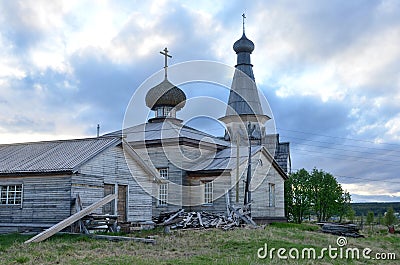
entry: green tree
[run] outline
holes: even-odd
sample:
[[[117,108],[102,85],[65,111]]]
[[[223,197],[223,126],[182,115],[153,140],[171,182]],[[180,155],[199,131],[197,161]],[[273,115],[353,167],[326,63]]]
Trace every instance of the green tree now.
[[[322,170],[318,170],[314,168],[311,174],[311,181],[312,185],[311,196],[311,204],[314,212],[317,216],[318,222],[326,221],[330,218],[335,214],[340,215],[340,210],[343,206],[343,197],[344,192],[341,186],[334,177],[330,174]]]
[[[368,211],[366,219],[366,223],[367,225],[371,225],[373,223],[374,219],[374,213],[372,211]]]
[[[336,215],[340,216],[340,220],[350,208],[349,204],[351,199],[350,194],[344,191],[341,186],[334,177],[330,174],[321,170],[314,169],[311,173],[306,171],[304,168],[290,175],[292,176],[285,182],[285,196],[286,216],[292,221],[299,223],[301,223],[304,217],[311,212],[316,214],[318,221],[326,221],[333,216]]]
[[[354,209],[350,208],[346,215],[347,215],[348,220],[352,223],[354,223],[355,219],[355,213]]]
[[[339,205],[339,222],[342,222],[343,217],[348,215],[348,213],[352,210],[354,210],[351,207],[351,196],[349,192],[345,191],[342,195]],[[355,213],[354,214],[355,216]],[[354,218],[353,219],[354,221]]]
[[[396,220],[396,218],[394,214],[394,211],[392,207],[390,207],[387,211],[384,218],[385,223],[387,226],[391,226],[395,224]]]
[[[368,211],[366,219],[366,224],[371,226],[370,227],[372,230],[374,219],[374,212],[370,211]]]
[[[380,212],[378,215],[378,225],[382,224],[381,223],[381,220],[382,216]]]
[[[286,216],[292,221],[298,223],[302,223],[303,219],[308,212],[310,207],[310,192],[311,186],[309,173],[304,169],[302,169],[290,175],[289,179],[285,181],[285,190]]]

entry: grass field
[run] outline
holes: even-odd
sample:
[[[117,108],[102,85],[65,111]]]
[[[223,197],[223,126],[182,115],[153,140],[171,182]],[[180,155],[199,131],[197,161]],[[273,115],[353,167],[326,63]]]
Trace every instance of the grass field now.
[[[257,251],[267,243],[268,248],[284,248],[288,250],[295,247],[300,251],[305,248],[315,248],[318,256],[322,248],[331,246],[338,247],[336,243],[337,236],[320,233],[317,226],[310,225],[280,224],[273,224],[263,228],[253,229],[247,228],[225,231],[215,229],[201,230],[174,231],[169,234],[165,234],[160,230],[148,231],[131,235],[144,237],[148,235],[155,235],[158,244],[153,245],[130,242],[114,242],[92,239],[85,236],[75,235],[57,235],[41,243],[26,244],[22,242],[31,237],[16,234],[6,235],[0,235],[0,264],[114,264],[158,264],[251,264],[336,264],[398,264],[399,261],[390,260],[382,261],[362,259],[362,253],[360,259],[331,259],[327,253],[322,260],[296,259],[280,260],[275,252],[272,260],[268,257],[264,259],[257,258]],[[371,257],[375,257],[375,252],[396,253],[396,258],[400,260],[400,234],[389,235],[384,227],[372,231],[364,230],[365,238],[348,238],[348,243],[344,248],[357,248],[361,249],[368,248],[372,249]],[[284,255],[288,255],[287,251]]]

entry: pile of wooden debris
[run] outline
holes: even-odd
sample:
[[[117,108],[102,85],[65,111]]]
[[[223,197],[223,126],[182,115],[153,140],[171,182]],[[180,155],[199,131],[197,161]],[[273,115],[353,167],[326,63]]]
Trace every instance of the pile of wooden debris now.
[[[257,226],[256,224],[249,215],[249,212],[238,207],[229,206],[229,210],[227,215],[221,214],[212,213],[203,211],[201,212],[185,212],[184,209],[175,212],[163,213],[157,218],[152,220],[158,225],[167,226],[171,229],[203,228],[220,228],[226,230],[234,228],[232,227],[237,227],[243,224],[248,224],[253,226]]]
[[[325,233],[328,233],[341,236],[352,237],[356,238],[361,237],[365,237],[359,233],[360,228],[357,225],[353,224],[346,224],[326,223],[319,223],[317,224],[321,226],[321,231]]]

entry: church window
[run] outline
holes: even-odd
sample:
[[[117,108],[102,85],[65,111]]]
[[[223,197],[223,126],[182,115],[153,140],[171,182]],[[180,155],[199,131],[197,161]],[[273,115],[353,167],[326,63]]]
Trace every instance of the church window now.
[[[6,185],[0,186],[0,205],[21,205],[22,203],[22,184],[18,185]]]
[[[160,168],[159,171],[160,177],[164,179],[168,179],[168,168]]]
[[[159,191],[158,202],[158,206],[165,206],[167,205],[168,191],[168,183],[163,183],[159,185]],[[160,178],[167,180],[169,178],[168,173],[168,168],[161,168],[157,170],[159,170]]]
[[[271,183],[269,183],[269,207],[275,207],[275,184]]]
[[[211,181],[207,181],[209,182],[204,182],[204,203],[207,204],[212,204],[213,202],[213,182]]]
[[[158,206],[166,206],[167,204],[168,187],[168,184],[166,183],[164,183],[159,185],[159,193]]]
[[[158,107],[156,110],[156,117],[163,117],[172,116],[170,115],[171,113],[172,107],[166,106],[162,106],[164,107]]]

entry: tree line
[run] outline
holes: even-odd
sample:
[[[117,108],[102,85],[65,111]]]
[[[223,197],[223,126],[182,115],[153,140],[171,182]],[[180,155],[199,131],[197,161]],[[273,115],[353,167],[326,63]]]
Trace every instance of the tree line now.
[[[314,215],[317,217],[318,222],[327,221],[334,216],[338,216],[340,222],[350,209],[351,196],[348,192],[343,190],[341,186],[333,175],[324,171],[315,168],[310,172],[304,169],[302,169],[290,175],[289,178],[285,183],[285,207],[286,215],[290,221],[300,223],[307,217]]]

